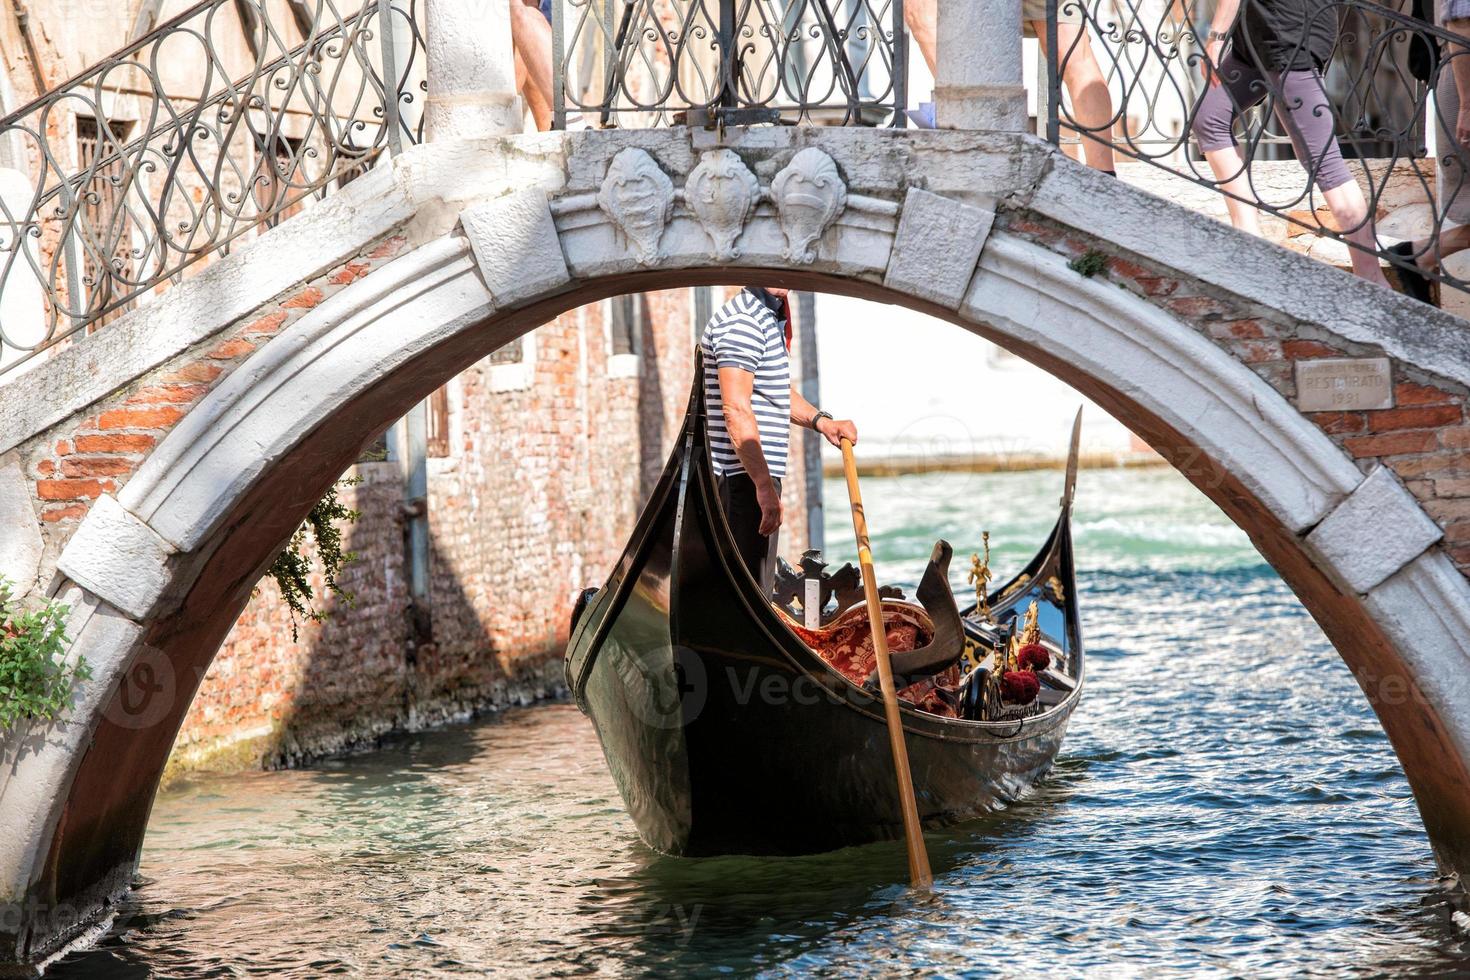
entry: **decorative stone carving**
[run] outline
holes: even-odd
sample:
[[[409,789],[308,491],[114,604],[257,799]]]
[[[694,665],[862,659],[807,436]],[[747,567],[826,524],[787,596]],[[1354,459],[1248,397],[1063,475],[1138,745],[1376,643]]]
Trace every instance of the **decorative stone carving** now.
[[[713,256],[722,261],[737,259],[741,254],[736,244],[759,199],[760,189],[759,181],[734,151],[727,148],[705,152],[686,181],[685,202],[704,228],[714,246]]]
[[[672,213],[674,190],[672,182],[649,153],[638,147],[628,147],[620,151],[612,160],[598,194],[598,203],[601,208],[633,245],[638,263],[646,266],[656,263],[661,256],[660,241]]]
[[[808,147],[799,151],[772,181],[771,190],[786,241],[783,257],[788,261],[809,264],[815,261],[817,242],[846,208],[847,191],[835,164],[830,156],[816,147]]]

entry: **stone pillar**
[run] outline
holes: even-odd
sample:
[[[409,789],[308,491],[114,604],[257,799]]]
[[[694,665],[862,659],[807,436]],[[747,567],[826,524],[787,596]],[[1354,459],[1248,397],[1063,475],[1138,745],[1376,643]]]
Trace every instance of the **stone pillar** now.
[[[1027,120],[1022,61],[1020,5],[1013,0],[968,0],[964,2],[939,1],[938,6],[938,68],[935,92],[937,124],[941,128],[1024,132]]]
[[[426,140],[470,138],[521,132],[524,112],[516,91],[509,5],[505,0],[434,0],[426,5],[426,35],[427,60]]]

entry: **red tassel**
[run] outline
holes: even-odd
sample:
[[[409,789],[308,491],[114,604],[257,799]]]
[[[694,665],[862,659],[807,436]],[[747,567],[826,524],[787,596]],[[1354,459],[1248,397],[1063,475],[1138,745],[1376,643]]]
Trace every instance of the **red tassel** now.
[[[1035,674],[1029,671],[1005,671],[1001,677],[1001,690],[1002,698],[1006,703],[1023,705],[1031,703],[1039,694],[1040,684]]]
[[[1046,670],[1050,666],[1051,660],[1049,651],[1041,644],[1033,643],[1022,646],[1018,651],[1017,660],[1020,669],[1038,672]]]

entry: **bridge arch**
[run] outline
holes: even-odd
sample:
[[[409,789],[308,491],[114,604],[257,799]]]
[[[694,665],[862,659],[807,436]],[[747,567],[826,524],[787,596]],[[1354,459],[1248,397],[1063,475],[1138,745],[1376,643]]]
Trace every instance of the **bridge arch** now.
[[[1095,179],[1028,139],[938,133],[927,146],[895,138],[877,150],[843,132],[821,137],[751,132],[751,144],[695,149],[701,134],[624,135],[423,147],[396,169],[394,191],[420,184],[399,222],[416,246],[346,286],[261,346],[186,413],[117,494],[98,499],[62,551],[52,592],[74,605],[73,649],[94,665],[69,722],[30,733],[0,789],[0,884],[25,914],[2,924],[20,959],[35,958],[76,932],[129,885],[162,766],[201,675],[267,564],[324,490],[383,427],[475,360],[562,312],[614,293],[739,280],[842,293],[913,307],[985,336],[1071,383],[1131,425],[1242,526],[1322,625],[1372,701],[1405,769],[1443,868],[1470,871],[1470,690],[1465,689],[1470,584],[1438,545],[1443,530],[1386,466],[1365,471],[1257,369],[1189,321],[1189,305],[1149,288],[1150,270],[1134,265],[1139,291],[1083,274],[1055,244],[1069,232],[1035,202],[1036,189],[1055,172],[1073,182],[1057,199],[1085,209]],[[474,151],[473,173],[497,172],[487,188],[455,200],[433,181]],[[784,200],[779,179],[808,148],[819,148],[843,186],[821,188],[825,164],[809,156],[799,195]],[[1260,300],[1218,288],[1207,299],[1227,312],[1259,313]],[[128,704],[126,677],[164,692],[149,705]],[[1359,288],[1329,269],[1310,272],[1337,293]],[[1253,262],[1268,245],[1227,240]],[[1160,258],[1132,244],[1118,261]],[[900,181],[895,170],[915,171],[923,180]]]

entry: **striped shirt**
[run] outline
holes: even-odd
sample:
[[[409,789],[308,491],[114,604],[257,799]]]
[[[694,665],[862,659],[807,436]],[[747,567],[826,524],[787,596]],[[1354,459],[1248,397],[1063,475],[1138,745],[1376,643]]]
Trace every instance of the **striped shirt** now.
[[[718,374],[719,368],[737,368],[753,373],[752,407],[758,426],[759,440],[772,478],[785,477],[789,440],[791,383],[789,357],[785,339],[786,321],[767,304],[764,289],[758,293],[747,287],[714,313],[701,338],[704,366],[705,395],[711,456],[715,473],[721,476],[744,472],[728,432],[722,406]]]

